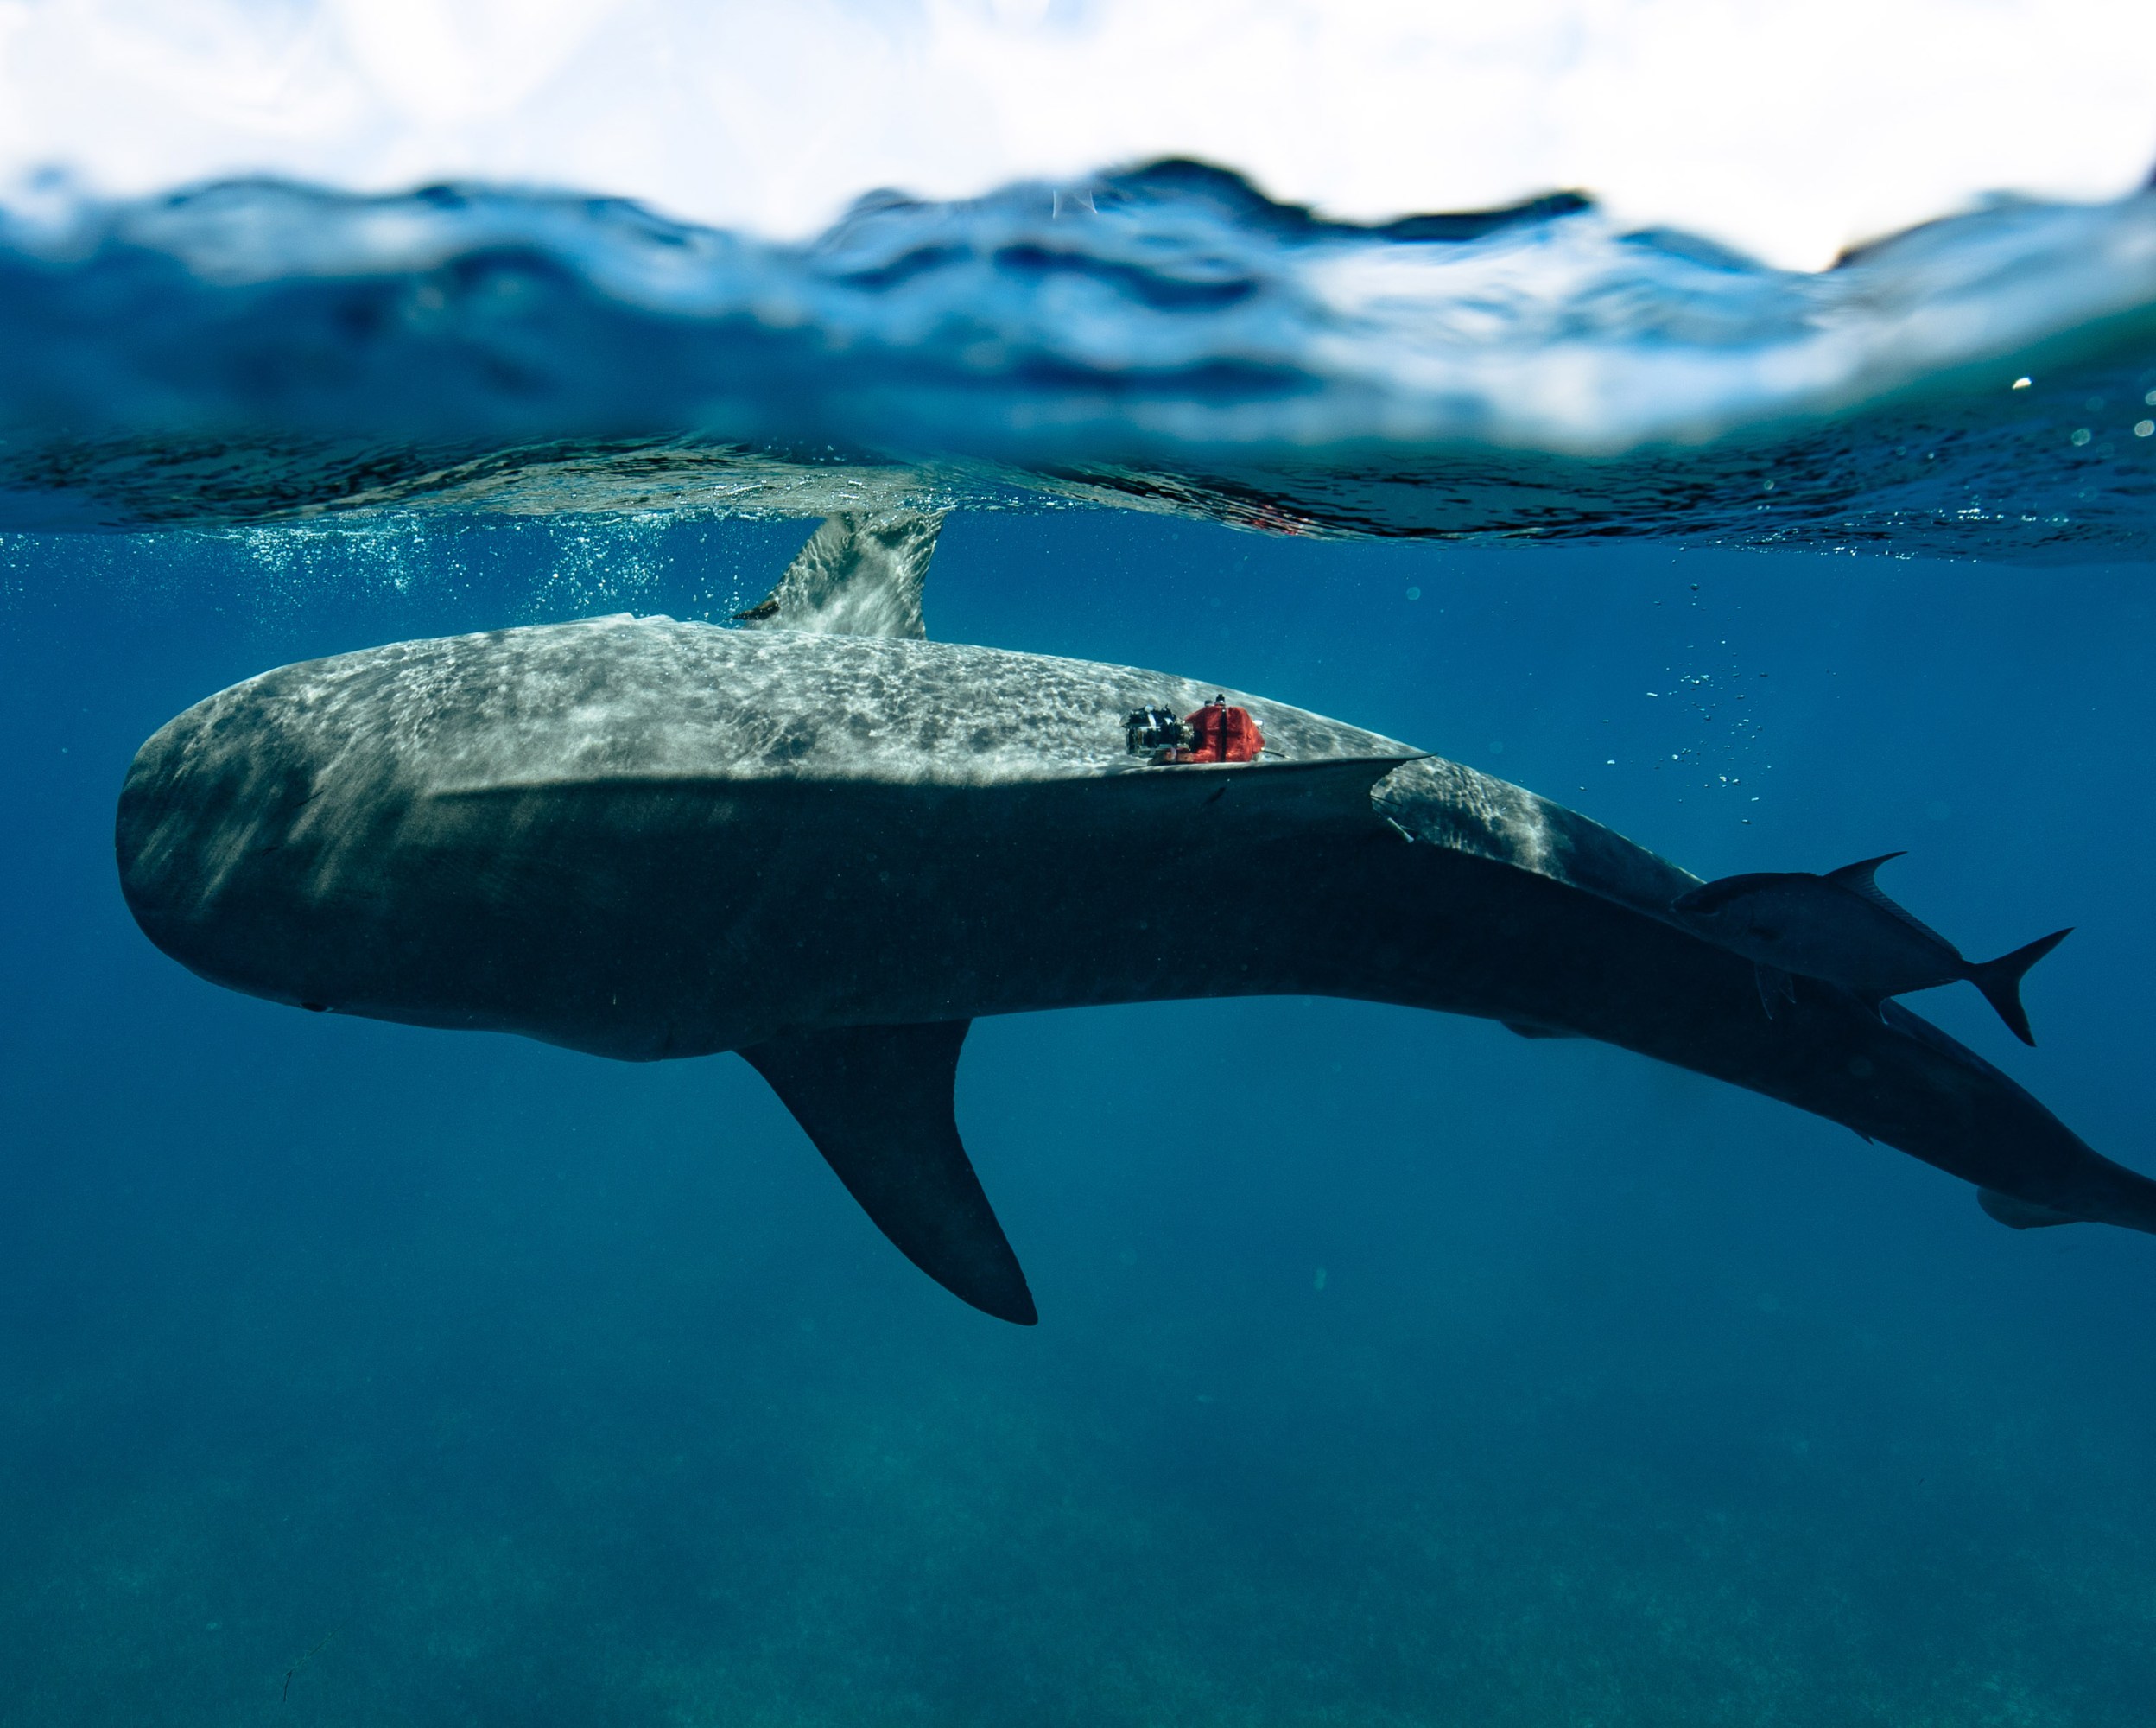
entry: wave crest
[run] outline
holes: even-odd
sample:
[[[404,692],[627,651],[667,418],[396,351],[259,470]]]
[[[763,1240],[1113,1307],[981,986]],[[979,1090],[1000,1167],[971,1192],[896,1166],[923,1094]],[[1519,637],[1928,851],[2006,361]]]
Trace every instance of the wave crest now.
[[[2055,556],[2146,543],[2155,439],[2141,430],[2156,351],[2156,195],[2089,206],[2005,200],[1881,241],[1817,274],[1776,270],[1681,233],[1626,231],[1576,193],[1508,208],[1354,226],[1267,200],[1231,172],[1166,161],[1061,187],[1030,182],[961,203],[872,194],[811,243],[784,246],[667,221],[628,201],[458,185],[371,199],[282,182],[231,181],[0,232],[0,311],[16,336],[0,358],[0,522],[10,526],[245,520],[339,508],[821,510],[849,486],[984,505],[1077,497],[1185,510],[1252,524],[1352,534],[1653,533]]]

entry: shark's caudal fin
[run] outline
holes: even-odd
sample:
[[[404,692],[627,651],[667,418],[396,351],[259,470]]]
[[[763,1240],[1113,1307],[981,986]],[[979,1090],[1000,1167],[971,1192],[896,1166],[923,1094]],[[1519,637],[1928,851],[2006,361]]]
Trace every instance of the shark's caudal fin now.
[[[958,1056],[970,1021],[847,1028],[782,1035],[740,1052],[767,1080],[872,1222],[916,1266],[961,1299],[995,1318],[1030,1325],[1038,1317],[1024,1274],[967,1159],[955,1124],[953,1096]]]
[[[2070,933],[2070,927],[2052,933],[1995,960],[1971,965],[1968,975],[2013,1032],[2025,1043],[2033,1046],[2034,1041],[2024,1008],[2018,995],[2021,977]]]
[[[737,621],[752,626],[918,638],[925,637],[921,594],[943,518],[941,514],[895,511],[878,514],[847,513],[830,516],[819,525],[764,601],[737,615]]]

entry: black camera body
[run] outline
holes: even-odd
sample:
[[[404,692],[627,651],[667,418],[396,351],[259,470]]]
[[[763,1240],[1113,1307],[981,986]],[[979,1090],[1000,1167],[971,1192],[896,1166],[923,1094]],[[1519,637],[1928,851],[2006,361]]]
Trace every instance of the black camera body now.
[[[1132,754],[1153,754],[1164,750],[1189,749],[1194,740],[1193,729],[1166,706],[1151,703],[1132,712],[1125,721],[1127,752]]]

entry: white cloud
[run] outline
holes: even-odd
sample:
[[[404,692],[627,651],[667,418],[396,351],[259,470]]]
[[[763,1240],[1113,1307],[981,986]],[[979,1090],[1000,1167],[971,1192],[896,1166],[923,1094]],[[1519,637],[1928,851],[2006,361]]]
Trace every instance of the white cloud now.
[[[2156,162],[2156,5],[2126,0],[0,0],[0,178],[60,165],[100,193],[137,194],[212,175],[264,170],[371,190],[458,175],[553,184],[640,197],[679,217],[778,235],[813,232],[863,189],[889,184],[943,197],[1174,151],[1239,167],[1273,193],[1358,217],[1500,202],[1557,185],[1593,189],[1627,219],[1691,227],[1790,264],[1818,265],[1842,245],[1957,207],[1989,189],[2092,198],[2123,194]]]

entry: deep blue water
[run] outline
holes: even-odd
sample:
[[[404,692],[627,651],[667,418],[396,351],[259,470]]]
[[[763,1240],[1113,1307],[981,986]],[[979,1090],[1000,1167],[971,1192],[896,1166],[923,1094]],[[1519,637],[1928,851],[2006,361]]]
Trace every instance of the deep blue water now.
[[[982,1022],[961,1065],[958,1117],[1041,1305],[1037,1330],[1007,1328],[951,1300],[880,1240],[755,1075],[734,1058],[625,1067],[521,1042],[301,1014],[210,988],[154,951],[129,920],[111,868],[112,800],[135,746],[201,695],[275,663],[404,637],[620,608],[721,618],[769,584],[803,524],[434,517],[343,529],[0,540],[0,1728],[124,1723],[1616,1725],[2141,1725],[2156,1694],[2156,1242],[2094,1226],[2015,1235],[1981,1214],[1968,1187],[1809,1115],[1595,1045],[1523,1041],[1491,1025],[1327,1001],[1207,1002]],[[1963,986],[1915,1004],[2028,1086],[2102,1152],[2156,1168],[2148,1059],[2152,569],[2146,561],[2039,570],[1819,553],[1317,543],[1144,515],[954,515],[929,582],[933,635],[1162,667],[1262,692],[1422,744],[1571,804],[1699,873],[1830,866],[1902,846],[1893,892],[1976,955],[2076,924],[2026,989],[2040,1046],[2023,1050]]]

